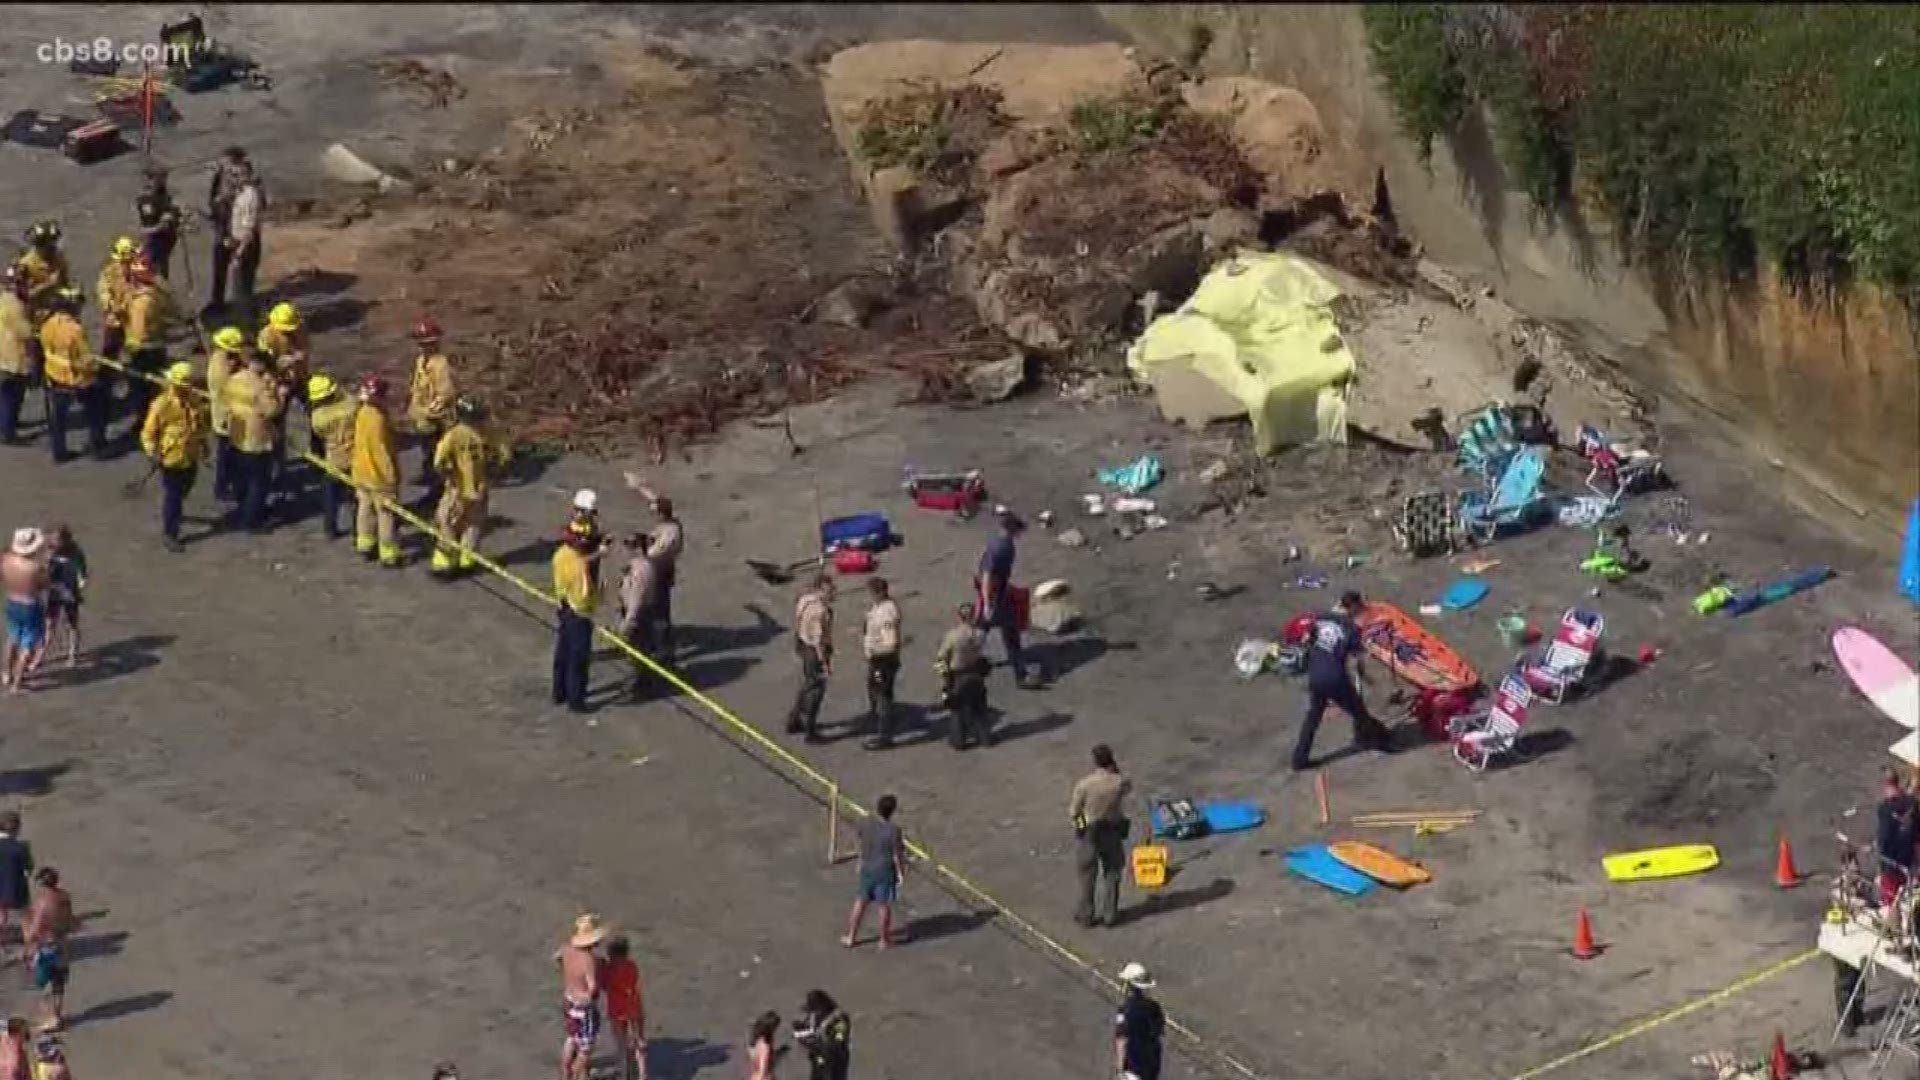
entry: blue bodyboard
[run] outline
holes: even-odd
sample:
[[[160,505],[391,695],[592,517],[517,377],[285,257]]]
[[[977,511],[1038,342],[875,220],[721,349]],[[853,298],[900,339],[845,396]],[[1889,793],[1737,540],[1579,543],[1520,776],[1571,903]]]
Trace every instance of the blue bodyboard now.
[[[1315,844],[1289,850],[1284,857],[1285,865],[1290,872],[1348,896],[1361,896],[1373,890],[1378,884],[1375,880],[1337,860],[1325,845]]]
[[[1249,830],[1263,824],[1266,816],[1263,808],[1256,804],[1228,801],[1196,801],[1195,805],[1207,827],[1207,835]],[[1158,805],[1150,809],[1150,820],[1153,834],[1157,839],[1165,836],[1165,827]]]
[[[1834,575],[1829,567],[1821,566],[1738,597],[1726,604],[1722,611],[1731,616],[1741,615],[1819,585]]]
[[[1916,499],[1910,513],[1899,571],[1899,589],[1906,597],[1916,604],[1920,604],[1920,499]]]
[[[1450,610],[1464,610],[1475,605],[1489,593],[1489,587],[1485,582],[1470,578],[1462,578],[1451,583],[1442,595],[1441,602],[1443,607]]]

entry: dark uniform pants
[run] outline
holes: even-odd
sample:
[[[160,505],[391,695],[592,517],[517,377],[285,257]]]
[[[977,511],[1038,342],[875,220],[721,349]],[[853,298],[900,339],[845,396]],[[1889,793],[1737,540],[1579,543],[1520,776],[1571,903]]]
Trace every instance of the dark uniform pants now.
[[[127,362],[129,367],[127,401],[128,415],[132,418],[133,428],[130,434],[136,442],[139,428],[144,421],[148,407],[157,393],[156,384],[143,376],[159,379],[166,364],[166,353],[163,346],[147,345],[132,351]]]
[[[1094,821],[1077,841],[1076,866],[1078,877],[1078,897],[1075,918],[1082,923],[1103,923],[1111,925],[1116,921],[1119,909],[1119,890],[1126,859],[1125,847],[1126,829],[1124,821]]]
[[[943,696],[950,714],[949,743],[955,749],[964,749],[977,743],[992,741],[988,730],[987,685],[984,673],[976,670],[953,675]]]
[[[661,567],[654,617],[658,626],[657,644],[660,651],[659,660],[670,665],[675,659],[676,636],[672,610],[672,600],[676,577],[676,566],[670,563]]]
[[[226,305],[228,273],[233,260],[232,250],[225,242],[226,236],[223,228],[217,228],[211,237],[210,252],[210,273],[208,306],[218,310]],[[215,217],[223,219],[226,214],[223,210]]]
[[[633,615],[633,627],[624,636],[626,643],[636,651],[649,658],[658,660],[656,653],[659,643],[659,618],[657,607],[649,607]],[[654,680],[653,670],[645,664],[635,660],[631,692],[636,696],[642,694]]]
[[[996,607],[989,627],[997,628],[1007,656],[1006,662],[1018,681],[1024,682],[1026,678],[1026,667],[1018,618],[1010,602],[1004,599]]]
[[[869,708],[869,725],[879,743],[888,744],[892,742],[895,732],[895,686],[901,663],[898,654],[873,656],[868,658],[867,689]]]
[[[179,541],[184,501],[194,485],[197,475],[197,467],[190,465],[178,468],[161,468],[160,475],[162,490],[162,522],[163,534],[168,540]]]
[[[803,646],[799,651],[801,666],[801,679],[799,688],[788,718],[787,729],[789,733],[805,733],[810,739],[818,736],[818,717],[827,689],[827,676],[824,663],[816,650]]]
[[[444,429],[436,424],[421,425],[415,432],[415,439],[421,453],[420,471],[416,481],[426,487],[428,494],[428,505],[437,505],[445,481],[433,467],[433,458]]]
[[[563,605],[559,610],[553,666],[552,701],[556,704],[565,704],[575,712],[585,712],[587,705],[587,694],[591,662],[594,624],[592,620]]]
[[[214,447],[214,495],[216,499],[225,502],[237,502],[238,474],[236,458],[229,436],[216,433],[213,437]]]
[[[328,540],[338,539],[345,534],[349,527],[340,523],[342,511],[354,505],[355,501],[351,486],[329,474],[322,474],[320,481],[321,512],[323,533]]]
[[[8,373],[0,373],[0,443],[11,443],[17,440],[19,422],[28,384],[28,376]]]
[[[255,239],[234,260],[234,298],[244,313],[245,321],[252,322],[255,317],[255,291],[258,271],[262,256],[262,243],[257,229]]]
[[[47,392],[49,411],[48,424],[50,447],[55,462],[63,462],[74,456],[68,451],[66,436],[70,414],[75,405],[79,408],[88,431],[88,451],[98,458],[106,453],[107,400],[105,383],[97,381],[90,386],[77,388],[48,385]]]
[[[1342,679],[1339,683],[1328,686],[1309,685],[1310,702],[1305,719],[1301,727],[1292,758],[1292,767],[1297,770],[1309,767],[1313,744],[1327,704],[1337,705],[1352,718],[1355,744],[1368,747],[1385,745],[1390,737],[1387,730],[1369,711],[1351,679]]]
[[[239,524],[242,528],[255,529],[264,527],[273,477],[274,456],[271,451],[246,452],[234,449],[232,453],[239,508]]]

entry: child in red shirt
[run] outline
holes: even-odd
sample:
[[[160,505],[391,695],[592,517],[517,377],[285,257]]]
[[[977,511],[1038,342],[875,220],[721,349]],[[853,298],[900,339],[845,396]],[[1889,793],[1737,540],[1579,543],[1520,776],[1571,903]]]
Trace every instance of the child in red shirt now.
[[[629,941],[623,936],[616,936],[609,941],[607,958],[600,962],[598,980],[605,998],[605,1011],[611,1030],[622,1049],[622,1075],[633,1080],[647,1080],[646,1048],[644,1036],[644,1009],[638,967],[630,957]]]

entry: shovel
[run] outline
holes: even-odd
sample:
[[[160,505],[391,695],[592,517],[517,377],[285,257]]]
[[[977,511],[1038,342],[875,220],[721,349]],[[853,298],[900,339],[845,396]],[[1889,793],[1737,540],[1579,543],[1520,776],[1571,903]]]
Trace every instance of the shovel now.
[[[159,463],[150,461],[148,470],[140,477],[123,485],[121,491],[123,498],[132,499],[139,497],[144,491],[147,485],[159,470]]]
[[[764,582],[770,585],[784,585],[792,582],[796,573],[802,570],[823,565],[825,557],[816,556],[783,565],[754,559],[745,560],[749,568]]]

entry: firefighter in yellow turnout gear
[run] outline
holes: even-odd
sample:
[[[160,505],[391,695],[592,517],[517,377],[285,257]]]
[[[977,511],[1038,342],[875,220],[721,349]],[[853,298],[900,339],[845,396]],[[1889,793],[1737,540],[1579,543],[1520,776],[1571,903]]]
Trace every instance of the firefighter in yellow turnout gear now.
[[[18,439],[18,423],[37,355],[37,334],[26,304],[24,281],[16,265],[8,264],[4,271],[4,281],[0,283],[0,444],[12,444]]]
[[[269,358],[272,375],[289,390],[290,398],[311,418],[307,392],[310,378],[310,345],[307,331],[297,310],[292,303],[280,302],[269,311],[266,325],[262,327],[256,339],[256,350]],[[283,463],[286,438],[287,415],[283,413],[277,434],[277,459]]]
[[[36,326],[52,312],[59,292],[70,287],[70,274],[67,261],[60,249],[61,229],[57,222],[47,220],[36,223],[28,232],[26,238],[30,248],[19,257],[17,264],[27,292],[26,301]]]
[[[210,407],[210,425],[214,438],[215,499],[231,503],[237,499],[237,474],[230,438],[230,419],[226,398],[226,385],[233,374],[246,366],[241,354],[245,344],[244,334],[237,327],[224,327],[213,333],[211,341],[213,349],[209,357],[206,378]]]
[[[115,359],[119,358],[124,340],[127,302],[131,294],[130,267],[138,251],[131,238],[123,236],[116,240],[96,282],[96,296],[101,314],[101,355]]]
[[[53,460],[60,464],[73,456],[67,449],[66,435],[69,416],[77,405],[88,428],[88,451],[97,458],[105,457],[107,416],[105,388],[99,377],[99,358],[91,350],[78,317],[84,299],[78,288],[62,288],[52,301],[53,307],[40,329],[39,337],[45,371],[49,407],[48,428]]]
[[[193,371],[192,364],[183,361],[171,365],[166,374],[167,385],[149,406],[139,432],[142,450],[157,466],[163,489],[162,524],[165,546],[172,552],[184,550],[179,536],[183,504],[197,477],[198,467],[205,454],[205,442],[209,425],[205,407],[190,387]]]
[[[480,402],[463,396],[454,403],[455,422],[440,439],[434,451],[432,465],[444,484],[435,519],[437,528],[444,537],[457,541],[463,551],[438,543],[432,555],[431,570],[437,576],[446,577],[472,570],[477,563],[470,553],[478,549],[488,514],[489,468],[501,457],[490,447],[479,426],[485,415]]]
[[[399,494],[399,475],[394,453],[391,425],[382,406],[386,383],[377,376],[370,376],[361,383],[359,408],[354,417],[351,474],[356,490],[357,506],[355,548],[366,559],[378,558],[383,566],[396,568],[402,565],[402,555],[397,542],[395,518],[390,506]]]
[[[325,373],[310,376],[306,389],[310,414],[311,452],[341,474],[351,476],[353,467],[354,431],[359,404],[341,393],[337,382]],[[350,503],[352,487],[330,473],[319,477],[323,535],[334,541],[347,532],[340,524],[341,510]]]
[[[449,425],[457,392],[451,363],[441,350],[442,331],[431,317],[422,317],[411,332],[419,350],[413,363],[410,377],[407,416],[422,453],[420,483],[427,487],[430,504],[437,503],[441,493],[440,479],[432,465],[439,438]]]
[[[173,303],[164,285],[143,258],[135,258],[128,265],[123,327],[129,376],[128,402],[134,425],[139,424],[156,391],[152,380],[159,378],[166,367],[166,337],[175,319]]]
[[[245,368],[228,376],[223,396],[228,411],[233,470],[239,498],[238,525],[250,531],[264,531],[273,498],[275,433],[286,404],[286,392],[270,375],[267,358],[257,353],[247,354]]]

